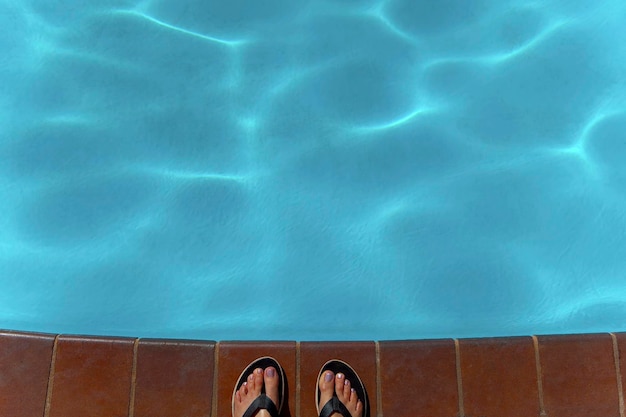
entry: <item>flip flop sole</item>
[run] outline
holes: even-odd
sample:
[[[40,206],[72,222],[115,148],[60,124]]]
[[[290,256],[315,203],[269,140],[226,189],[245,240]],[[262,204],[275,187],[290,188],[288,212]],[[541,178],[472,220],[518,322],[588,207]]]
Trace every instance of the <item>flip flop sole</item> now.
[[[257,368],[265,369],[270,366],[273,366],[276,370],[278,374],[279,380],[278,392],[279,398],[279,403],[277,406],[279,414],[281,413],[284,401],[285,378],[284,371],[276,359],[267,356],[258,358],[252,362],[243,370],[238,379],[232,394],[231,401],[231,416],[234,416],[235,395],[238,389],[247,381],[247,377]],[[264,386],[261,393],[265,393],[265,388]]]
[[[320,407],[319,405],[321,393],[319,387],[319,381],[323,373],[328,370],[332,371],[335,375],[338,373],[344,374],[346,379],[350,381],[352,387],[363,404],[363,417],[369,417],[369,405],[367,393],[364,385],[361,379],[353,368],[347,363],[336,358],[325,363],[319,372],[316,387],[316,398],[315,396],[317,414],[320,415]]]

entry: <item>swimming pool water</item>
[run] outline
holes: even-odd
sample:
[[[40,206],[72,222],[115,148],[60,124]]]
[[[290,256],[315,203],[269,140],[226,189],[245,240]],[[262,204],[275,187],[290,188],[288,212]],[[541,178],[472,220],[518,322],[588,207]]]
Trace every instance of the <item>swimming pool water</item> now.
[[[383,339],[612,331],[626,329],[626,80],[626,3],[620,1],[416,0],[291,0],[280,1],[124,0],[82,1],[0,0],[1,47],[0,69],[0,328],[70,333],[223,339]]]

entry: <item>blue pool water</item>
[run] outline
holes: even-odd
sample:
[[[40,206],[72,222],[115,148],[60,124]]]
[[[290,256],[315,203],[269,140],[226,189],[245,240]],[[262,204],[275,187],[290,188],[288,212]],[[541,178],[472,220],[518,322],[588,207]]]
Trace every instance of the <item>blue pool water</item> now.
[[[383,339],[612,331],[626,330],[626,21],[626,4],[621,0],[545,0],[281,0],[101,0],[0,0],[0,207],[0,328],[50,332],[220,339]]]

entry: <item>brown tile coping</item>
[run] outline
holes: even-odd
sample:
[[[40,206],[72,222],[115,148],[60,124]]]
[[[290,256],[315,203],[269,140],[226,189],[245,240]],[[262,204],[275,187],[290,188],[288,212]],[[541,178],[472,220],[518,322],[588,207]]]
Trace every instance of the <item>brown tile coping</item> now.
[[[0,332],[0,416],[24,417],[35,416],[42,416],[44,412],[54,340],[55,336],[30,333]]]
[[[285,397],[281,417],[289,417],[296,416],[296,405],[297,379],[296,342],[220,342],[218,348],[217,360],[218,364],[217,381],[222,382],[217,384],[217,404],[215,416],[230,416],[232,408],[231,402],[234,386],[242,371],[255,359],[262,356],[271,356],[280,363],[285,373],[286,383]]]
[[[302,342],[300,346],[300,411],[302,416],[317,416],[315,397],[317,389],[317,378],[322,367],[328,360],[337,359],[348,362],[357,373],[365,386],[369,402],[370,417],[375,417],[377,413],[377,385],[376,346],[374,342]]]
[[[0,416],[22,417],[27,416],[60,417],[88,416],[141,417],[181,416],[196,417],[228,417],[231,413],[231,395],[237,378],[246,365],[258,357],[268,355],[277,359],[284,368],[287,379],[287,399],[281,417],[315,417],[315,385],[320,366],[329,359],[336,358],[349,362],[359,374],[366,386],[370,403],[370,417],[508,417],[525,416],[552,417],[569,416],[625,417],[624,398],[626,382],[626,333],[467,339],[352,342],[222,342],[51,335],[0,330]]]
[[[398,417],[426,416],[431,417],[451,417],[459,415],[459,403],[455,347],[454,340],[397,341],[379,342],[382,409],[382,415]]]
[[[97,417],[128,416],[131,390],[131,379],[133,364],[133,339],[59,336],[56,341],[49,388],[50,396],[49,408],[45,413],[51,417]]]
[[[538,350],[541,361],[543,393],[546,414],[551,417],[560,417],[619,416],[620,393],[618,391],[618,376],[616,366],[613,341],[611,335],[607,334],[589,335],[543,336],[538,337]]]
[[[538,416],[541,412],[538,390],[538,381],[534,345],[531,337],[521,337],[517,338],[459,340],[460,364],[463,392],[463,401],[465,413],[470,416],[496,416],[519,417]]]
[[[195,341],[183,341],[142,339],[137,342],[133,411],[134,417],[168,417],[175,416],[196,417],[209,416],[211,412],[212,402],[214,367],[214,356],[215,344]]]

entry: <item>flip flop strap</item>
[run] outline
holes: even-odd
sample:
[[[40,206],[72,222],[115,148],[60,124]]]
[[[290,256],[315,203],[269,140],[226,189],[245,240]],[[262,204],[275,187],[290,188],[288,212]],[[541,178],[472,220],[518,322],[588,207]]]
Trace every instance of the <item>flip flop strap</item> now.
[[[334,395],[323,407],[320,412],[320,417],[330,417],[334,412],[338,412],[344,417],[352,417],[349,411],[341,401]]]
[[[242,417],[252,417],[257,410],[264,409],[268,411],[271,417],[279,417],[279,413],[277,408],[274,402],[265,394],[261,394],[254,400],[245,412]]]

